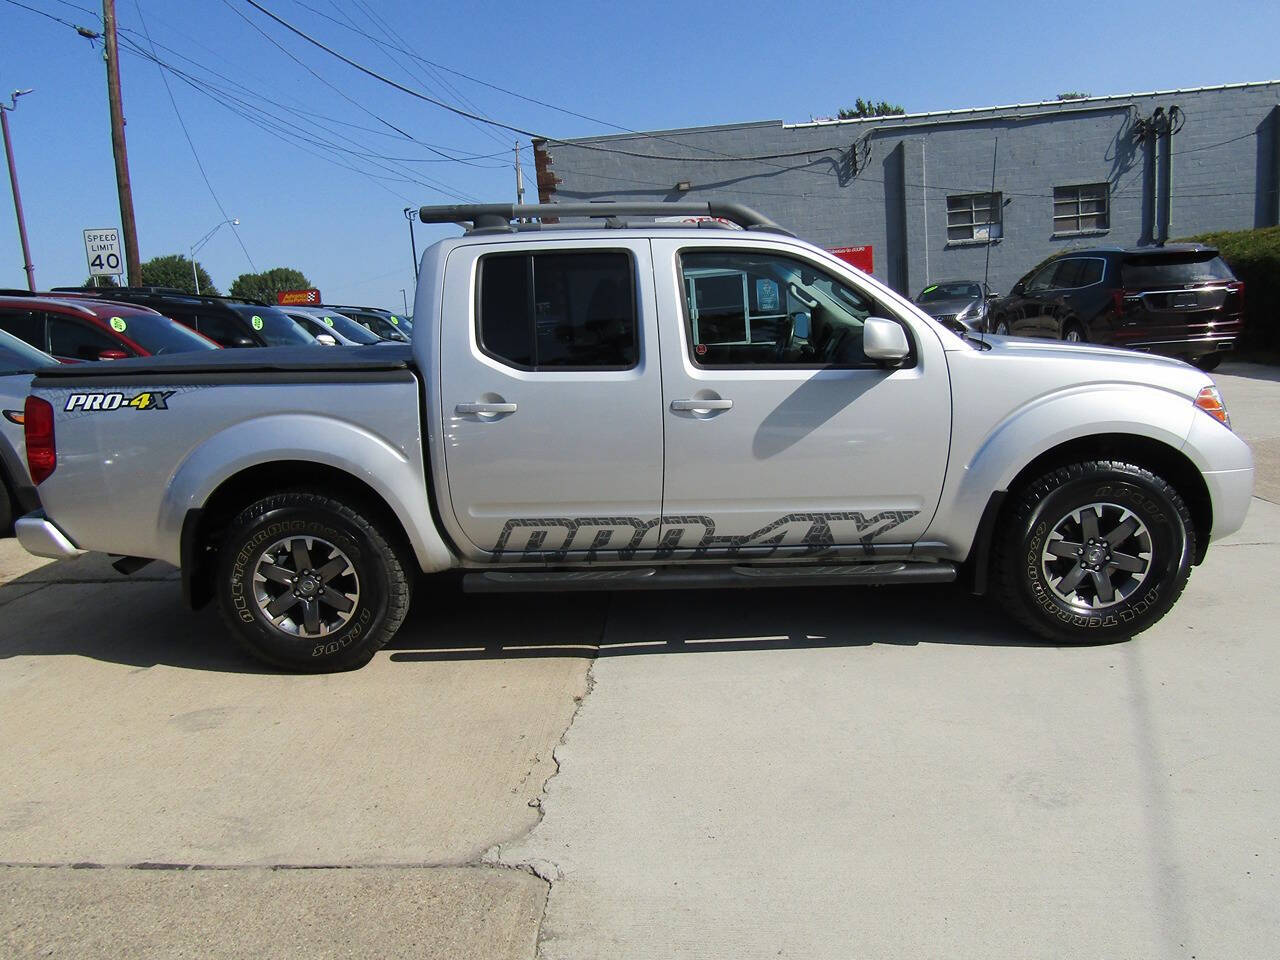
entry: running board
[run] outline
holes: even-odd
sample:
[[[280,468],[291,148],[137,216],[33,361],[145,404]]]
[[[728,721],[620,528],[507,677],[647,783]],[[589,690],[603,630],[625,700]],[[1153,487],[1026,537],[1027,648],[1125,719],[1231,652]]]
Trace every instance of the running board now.
[[[573,591],[609,591],[659,589],[700,589],[826,585],[872,585],[938,583],[953,582],[957,577],[957,567],[949,561],[862,563],[817,566],[649,567],[539,571],[472,571],[463,576],[463,590],[469,593],[501,593]]]

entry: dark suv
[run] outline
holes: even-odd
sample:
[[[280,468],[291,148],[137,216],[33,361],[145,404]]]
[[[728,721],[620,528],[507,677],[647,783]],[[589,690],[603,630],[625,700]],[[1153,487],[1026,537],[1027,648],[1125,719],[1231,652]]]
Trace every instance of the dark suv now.
[[[1126,249],[1098,248],[1065,252],[1045,261],[1015,284],[1009,295],[992,304],[987,328],[995,334],[1054,338],[1077,342],[1084,341],[1182,357],[1209,371],[1217,366],[1224,352],[1233,349],[1243,327],[1244,288],[1214,248],[1196,244]]]
[[[315,344],[315,340],[277,308],[256,302],[227,298],[195,295],[159,287],[104,287],[100,288],[54,288],[62,296],[72,295],[134,304],[149,307],[198,332],[223,347],[288,346]]]

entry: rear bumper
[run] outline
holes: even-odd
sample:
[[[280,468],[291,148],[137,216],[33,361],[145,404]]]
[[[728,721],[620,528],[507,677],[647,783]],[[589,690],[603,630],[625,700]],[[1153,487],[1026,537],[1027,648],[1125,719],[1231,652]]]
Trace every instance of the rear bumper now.
[[[15,526],[15,535],[21,546],[28,552],[38,556],[58,559],[77,556],[88,552],[75,546],[59,528],[46,517],[42,511],[37,511],[17,519]]]
[[[1179,355],[1200,356],[1217,352],[1223,352],[1233,350],[1239,335],[1232,333],[1219,336],[1205,337],[1167,338],[1154,335],[1129,341],[1117,341],[1115,345],[1139,351],[1168,355]]]

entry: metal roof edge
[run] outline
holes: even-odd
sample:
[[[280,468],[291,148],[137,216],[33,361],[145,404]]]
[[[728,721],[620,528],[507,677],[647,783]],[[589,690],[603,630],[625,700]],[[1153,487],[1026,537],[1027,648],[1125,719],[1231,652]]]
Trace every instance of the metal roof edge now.
[[[757,127],[775,126],[784,128],[788,126],[780,118],[770,120],[750,121],[645,131],[622,132],[614,134],[559,139],[553,138],[535,138],[550,144],[560,144],[573,145],[577,143],[594,143],[642,138],[647,139],[658,137],[696,134]]]
[[[1084,103],[1101,103],[1145,97],[1164,96],[1256,87],[1280,86],[1280,80],[1267,80],[1184,88],[1084,97],[1065,100],[1045,100],[1003,105],[920,112],[895,115],[858,118],[815,120],[799,123],[782,123],[783,129],[797,129],[827,127],[872,123],[892,125],[896,122],[924,118],[963,116],[1000,111],[1069,106]]]

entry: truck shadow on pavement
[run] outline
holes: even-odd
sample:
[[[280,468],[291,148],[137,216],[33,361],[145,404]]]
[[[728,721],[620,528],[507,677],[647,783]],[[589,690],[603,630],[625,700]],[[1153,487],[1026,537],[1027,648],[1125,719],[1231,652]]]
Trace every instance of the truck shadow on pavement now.
[[[940,587],[826,588],[635,592],[608,594],[548,594],[467,596],[458,590],[434,589],[432,602],[418,603],[389,648],[391,661],[408,662],[565,657],[597,657],[777,650],[870,645],[913,646],[925,643],[1011,647],[1052,647],[1009,621],[994,606],[954,585]]]
[[[910,646],[932,643],[992,646],[1047,646],[1006,619],[993,605],[971,596],[958,586],[669,591],[577,594],[466,595],[454,578],[420,579],[409,617],[382,655],[394,662],[415,662],[709,653],[871,645]],[[141,668],[157,666],[242,674],[277,673],[241,651],[213,606],[194,612],[185,607],[174,576],[94,579],[59,563],[0,587],[0,660],[26,656],[76,656]]]

